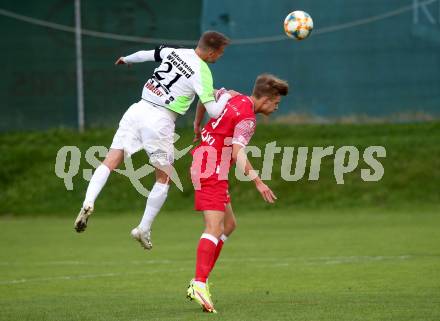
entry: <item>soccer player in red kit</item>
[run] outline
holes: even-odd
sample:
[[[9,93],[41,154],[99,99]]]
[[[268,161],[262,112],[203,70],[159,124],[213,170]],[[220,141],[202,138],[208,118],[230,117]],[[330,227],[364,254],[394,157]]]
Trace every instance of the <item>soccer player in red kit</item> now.
[[[206,312],[216,313],[207,284],[207,279],[215,264],[224,243],[230,234],[234,231],[236,223],[228,191],[228,175],[231,165],[235,163],[255,184],[256,188],[266,202],[273,203],[277,198],[270,189],[258,176],[244,153],[243,149],[249,142],[256,128],[256,114],[261,113],[268,116],[277,109],[282,96],[286,96],[288,92],[288,83],[270,74],[264,74],[257,77],[252,95],[249,96],[233,93],[224,110],[218,118],[211,118],[200,132],[201,142],[193,151],[193,162],[191,168],[191,176],[195,191],[195,209],[204,213],[205,229],[199,241],[197,252],[195,278],[191,280],[187,293],[188,298],[196,300]],[[197,136],[200,122],[203,117],[203,105],[199,104],[194,125]],[[217,93],[217,97],[221,97],[222,89]]]

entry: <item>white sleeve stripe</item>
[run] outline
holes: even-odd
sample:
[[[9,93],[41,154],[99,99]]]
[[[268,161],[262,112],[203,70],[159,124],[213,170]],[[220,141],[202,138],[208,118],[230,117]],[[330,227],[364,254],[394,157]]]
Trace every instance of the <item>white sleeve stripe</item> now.
[[[242,143],[235,139],[233,139],[232,142],[232,144],[236,144],[242,146],[242,147],[246,147],[246,145]]]

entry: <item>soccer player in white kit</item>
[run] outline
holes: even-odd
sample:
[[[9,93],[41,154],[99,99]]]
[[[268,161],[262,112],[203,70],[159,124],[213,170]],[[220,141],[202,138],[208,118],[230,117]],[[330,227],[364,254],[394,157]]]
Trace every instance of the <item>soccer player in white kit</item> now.
[[[141,101],[131,105],[122,118],[109,151],[101,165],[96,169],[89,183],[83,205],[73,226],[77,232],[82,232],[86,229],[88,220],[94,209],[95,200],[106,182],[111,171],[117,168],[124,159],[124,155],[128,157],[143,148],[148,154],[150,163],[155,167],[156,181],[148,197],[144,213],[140,224],[132,230],[131,235],[146,249],[152,249],[151,234],[151,225],[166,199],[170,181],[169,177],[174,159],[174,149],[173,142],[176,117],[186,113],[197,94],[210,116],[215,118],[220,115],[233,92],[224,94],[216,101],[214,96],[213,79],[207,63],[214,63],[221,57],[230,40],[222,34],[214,31],[207,31],[201,37],[195,49],[174,48],[163,46],[158,47],[154,50],[140,51],[125,57],[121,57],[116,61],[115,65],[138,63],[148,61],[161,62],[160,66],[154,70],[152,77],[144,84]]]

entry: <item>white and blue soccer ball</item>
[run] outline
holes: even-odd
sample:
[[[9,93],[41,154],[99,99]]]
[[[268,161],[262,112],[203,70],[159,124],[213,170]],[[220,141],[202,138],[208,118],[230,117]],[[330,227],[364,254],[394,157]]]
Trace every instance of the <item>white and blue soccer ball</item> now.
[[[303,11],[293,11],[287,15],[284,21],[284,30],[287,36],[294,39],[299,40],[303,40],[307,38],[311,33],[313,29],[313,20],[309,14]]]

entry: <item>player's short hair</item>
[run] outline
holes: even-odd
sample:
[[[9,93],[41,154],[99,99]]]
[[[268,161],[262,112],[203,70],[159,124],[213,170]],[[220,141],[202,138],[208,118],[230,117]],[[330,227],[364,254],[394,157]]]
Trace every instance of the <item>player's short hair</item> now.
[[[287,81],[280,79],[273,75],[269,74],[261,74],[256,79],[252,95],[258,99],[262,97],[274,97],[279,95],[282,96],[287,96],[289,87]]]
[[[200,38],[198,43],[198,47],[204,50],[208,50],[211,49],[216,51],[225,46],[229,45],[231,41],[230,40],[230,39],[221,33],[214,31],[205,31]]]

